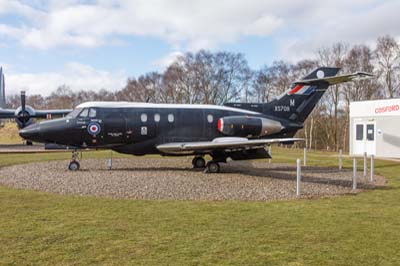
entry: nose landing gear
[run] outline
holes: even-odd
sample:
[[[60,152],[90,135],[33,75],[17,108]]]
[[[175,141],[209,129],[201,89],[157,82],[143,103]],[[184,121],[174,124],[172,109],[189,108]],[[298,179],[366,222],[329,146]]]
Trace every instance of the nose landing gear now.
[[[77,161],[82,157],[81,154],[76,150],[75,149],[72,153],[72,157],[70,162],[68,168],[70,171],[75,171],[79,170],[80,166],[79,162]]]

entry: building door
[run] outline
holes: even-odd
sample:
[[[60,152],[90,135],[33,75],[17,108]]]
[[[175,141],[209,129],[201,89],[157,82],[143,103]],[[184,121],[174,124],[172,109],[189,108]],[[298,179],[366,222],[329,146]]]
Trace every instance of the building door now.
[[[352,152],[356,155],[363,155],[365,151],[369,155],[373,154],[374,156],[376,153],[376,125],[374,121],[370,121],[372,122],[359,122],[355,123],[355,127],[354,130],[355,134],[354,147],[354,152]]]

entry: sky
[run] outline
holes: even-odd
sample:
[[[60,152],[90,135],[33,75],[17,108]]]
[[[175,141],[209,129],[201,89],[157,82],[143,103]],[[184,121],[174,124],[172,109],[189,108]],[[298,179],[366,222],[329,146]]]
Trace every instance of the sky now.
[[[206,49],[214,52],[223,50],[243,53],[253,69],[270,64],[275,60],[284,60],[291,62],[306,58],[313,58],[317,49],[328,46],[340,41],[350,44],[366,44],[372,47],[378,37],[388,34],[400,40],[400,0],[337,0],[333,1],[289,0],[91,0],[84,1],[68,0],[0,0],[0,65],[4,68],[6,83],[6,94],[15,94],[22,90],[26,90],[28,94],[40,94],[46,97],[60,85],[68,85],[72,90],[108,88],[115,91],[123,88],[128,77],[136,77],[150,71],[161,71],[180,54]]]

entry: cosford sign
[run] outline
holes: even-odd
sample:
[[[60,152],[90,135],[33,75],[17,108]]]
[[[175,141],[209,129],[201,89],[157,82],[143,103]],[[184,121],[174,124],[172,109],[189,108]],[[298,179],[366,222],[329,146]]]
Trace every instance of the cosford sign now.
[[[376,107],[375,110],[375,114],[381,114],[386,113],[395,112],[400,110],[400,106],[397,104],[393,105],[389,105],[380,107]]]

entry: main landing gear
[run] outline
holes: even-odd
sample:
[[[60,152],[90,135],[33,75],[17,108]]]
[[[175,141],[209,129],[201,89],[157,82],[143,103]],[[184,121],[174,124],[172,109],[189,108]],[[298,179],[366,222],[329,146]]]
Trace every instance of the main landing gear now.
[[[68,168],[70,171],[75,171],[79,170],[80,166],[79,162],[78,161],[79,158],[81,158],[80,153],[76,150],[75,149],[72,153],[72,157],[70,162]]]
[[[203,171],[206,173],[219,173],[220,171],[220,166],[218,162],[214,161],[209,161],[206,166],[206,169]]]
[[[206,166],[206,162],[204,158],[201,156],[197,156],[193,158],[192,162],[193,168],[198,169],[204,168]]]
[[[220,168],[219,161],[213,160],[210,161],[206,163],[205,159],[201,156],[197,156],[193,158],[192,163],[194,169],[204,169],[204,172],[207,173],[218,173],[220,172]]]

